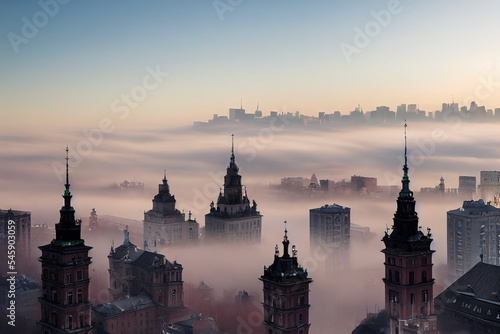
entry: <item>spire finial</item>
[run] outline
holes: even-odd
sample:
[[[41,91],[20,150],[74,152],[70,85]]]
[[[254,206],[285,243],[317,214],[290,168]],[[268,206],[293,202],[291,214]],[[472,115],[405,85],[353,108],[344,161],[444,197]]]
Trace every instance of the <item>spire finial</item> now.
[[[65,157],[66,163],[66,185],[69,185],[69,149],[67,145],[66,147],[66,159]]]
[[[405,154],[404,152],[405,160],[405,166],[407,166],[407,135],[406,130],[407,126],[406,119],[403,121],[405,122],[404,125],[404,129],[405,145]]]
[[[287,234],[287,230],[286,226],[287,222],[286,219],[284,222],[285,226],[284,235],[284,239],[285,241],[288,240]]]
[[[404,146],[404,160],[403,172],[404,172],[402,180],[402,189],[400,193],[400,197],[412,197],[413,195],[409,188],[409,184],[410,182],[408,174],[408,170],[409,170],[407,162],[407,125],[406,120],[405,118],[404,129],[404,137],[405,141]]]
[[[164,176],[163,180],[166,180],[166,169],[164,169]]]
[[[234,134],[230,135],[232,136],[232,141],[231,156],[231,162],[235,163],[234,162],[235,158],[234,153]]]

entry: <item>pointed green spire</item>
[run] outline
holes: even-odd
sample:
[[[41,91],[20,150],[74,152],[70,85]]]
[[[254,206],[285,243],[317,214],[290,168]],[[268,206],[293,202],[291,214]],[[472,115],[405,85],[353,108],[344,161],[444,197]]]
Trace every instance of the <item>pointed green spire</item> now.
[[[409,169],[407,163],[407,136],[406,132],[407,124],[405,119],[404,128],[404,136],[405,140],[404,149],[404,158],[405,162],[403,167],[403,171],[402,184],[402,188],[399,194],[400,199],[401,198],[406,198],[413,197],[413,193],[409,188],[410,179],[409,181],[408,171]]]

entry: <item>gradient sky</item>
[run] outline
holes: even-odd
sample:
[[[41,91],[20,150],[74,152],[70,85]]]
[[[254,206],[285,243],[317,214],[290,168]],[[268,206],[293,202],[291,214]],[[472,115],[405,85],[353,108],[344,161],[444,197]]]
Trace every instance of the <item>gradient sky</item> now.
[[[219,15],[212,1],[73,1],[59,6],[58,12],[40,25],[37,32],[15,48],[11,42],[13,34],[23,37],[24,17],[32,24],[42,9],[38,1],[2,1],[0,9],[1,110],[4,122],[22,122],[24,129],[52,126],[78,126],[98,124],[101,119],[108,117],[114,122],[124,124],[186,125],[195,120],[208,120],[214,113],[226,115],[229,107],[238,107],[242,98],[244,108],[253,112],[258,103],[266,115],[271,110],[300,112],[314,116],[320,111],[349,113],[359,102],[365,111],[374,109],[378,105],[389,105],[394,111],[399,103],[415,103],[428,112],[440,109],[442,102],[468,102],[470,97],[488,108],[500,107],[500,56],[499,1],[399,1],[398,10],[363,47],[355,44],[356,28],[364,30],[375,22],[372,12],[387,11],[390,1],[296,1],[232,0],[233,6],[226,0],[218,1],[232,8]],[[126,116],[113,112],[112,103],[141,84],[149,66],[170,74]],[[341,48],[342,43],[358,46],[359,52],[348,62]],[[493,83],[489,91],[483,86],[478,97],[477,88],[488,80]]]

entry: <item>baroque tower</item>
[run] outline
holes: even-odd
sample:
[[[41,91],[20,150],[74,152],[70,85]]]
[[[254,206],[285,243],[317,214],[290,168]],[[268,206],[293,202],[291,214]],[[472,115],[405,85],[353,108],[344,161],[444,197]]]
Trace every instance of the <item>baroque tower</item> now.
[[[217,208],[212,201],[210,208],[210,212],[205,215],[205,229],[206,239],[220,241],[252,243],[260,243],[261,235],[261,226],[262,216],[257,209],[257,205],[254,199],[251,207],[246,191],[246,187],[244,193],[239,173],[239,169],[235,162],[234,147],[234,135],[232,135],[232,147],[230,161],[224,180],[224,193],[221,189],[217,202]]]
[[[308,275],[307,270],[298,265],[297,250],[294,244],[292,247],[292,255],[289,254],[289,243],[286,226],[282,243],[283,245],[283,254],[280,258],[278,244],[275,248],[274,262],[268,267],[264,266],[264,273],[259,279],[263,282],[264,302],[263,300],[265,334],[287,333],[294,334],[308,334],[310,325],[309,320],[309,285],[313,281]]]
[[[189,219],[185,222],[185,214],[176,209],[176,201],[175,196],[170,193],[170,188],[166,176],[166,169],[162,182],[158,187],[158,194],[155,195],[152,201],[153,205],[152,209],[144,213],[144,223],[143,227],[144,245],[145,250],[151,249],[155,251],[162,247],[173,245],[193,243],[197,242],[198,238],[199,225],[196,220],[191,220],[191,212],[189,212]]]
[[[42,285],[43,295],[39,299],[41,307],[41,320],[37,323],[41,324],[43,334],[56,333],[76,333],[81,334],[92,333],[93,329],[90,318],[91,310],[91,303],[89,299],[89,285],[90,281],[89,270],[91,259],[88,254],[91,247],[86,245],[81,237],[81,220],[75,220],[75,211],[71,204],[71,196],[69,180],[68,149],[66,147],[66,181],[64,195],[64,205],[60,210],[60,221],[55,225],[56,237],[50,244],[38,247],[43,252],[39,260],[42,265]]]
[[[429,248],[432,242],[430,228],[427,229],[427,236],[422,233],[419,226],[419,219],[415,209],[415,200],[409,186],[410,181],[408,176],[406,130],[405,122],[405,161],[403,169],[402,186],[397,202],[397,209],[393,219],[393,228],[390,234],[386,231],[382,240],[386,246],[382,251],[385,255],[385,277],[383,281],[385,285],[385,308],[390,316],[390,334],[405,334],[405,328],[420,326],[424,329],[423,333],[436,329],[436,319],[434,315],[433,298],[433,289],[434,279],[432,275],[432,255],[434,251]]]

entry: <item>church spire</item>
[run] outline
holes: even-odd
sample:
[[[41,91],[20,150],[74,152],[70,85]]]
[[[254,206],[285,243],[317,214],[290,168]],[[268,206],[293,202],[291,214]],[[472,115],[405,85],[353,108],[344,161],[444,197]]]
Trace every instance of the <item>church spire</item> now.
[[[405,141],[404,148],[404,161],[403,171],[402,184],[402,188],[399,194],[400,199],[401,198],[409,198],[413,197],[413,193],[409,188],[409,184],[410,182],[408,174],[408,170],[409,170],[407,162],[407,134],[406,132],[407,124],[405,119],[404,128],[404,137]]]
[[[65,190],[63,196],[64,200],[64,204],[60,210],[60,219],[58,224],[56,224],[56,240],[73,241],[78,241],[81,239],[80,234],[80,221],[75,220],[75,211],[71,204],[72,195],[70,191],[69,174],[69,149],[70,148],[66,147],[66,177]]]
[[[232,141],[231,156],[231,163],[235,163],[234,147],[234,134],[230,135],[232,136]]]

